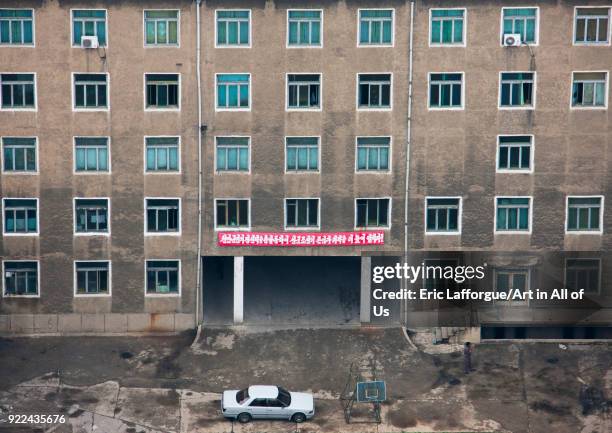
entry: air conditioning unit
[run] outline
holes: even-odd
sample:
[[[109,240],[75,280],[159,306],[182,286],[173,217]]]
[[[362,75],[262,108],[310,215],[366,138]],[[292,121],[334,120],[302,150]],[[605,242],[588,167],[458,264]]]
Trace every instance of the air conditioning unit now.
[[[522,45],[521,44],[521,35],[519,34],[505,34],[503,37],[503,45],[506,46],[510,46],[514,47]]]
[[[97,36],[82,36],[81,39],[81,46],[84,48],[90,49],[94,49],[99,47],[99,44]]]

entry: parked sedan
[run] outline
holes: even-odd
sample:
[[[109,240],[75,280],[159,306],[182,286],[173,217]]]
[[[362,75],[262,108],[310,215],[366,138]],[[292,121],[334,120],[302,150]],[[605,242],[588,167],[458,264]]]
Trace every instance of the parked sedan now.
[[[240,390],[234,390],[224,391],[221,402],[223,417],[235,419],[242,423],[246,423],[253,419],[284,419],[299,423],[314,417],[314,397],[309,393],[290,392],[280,387],[272,386],[256,385]]]

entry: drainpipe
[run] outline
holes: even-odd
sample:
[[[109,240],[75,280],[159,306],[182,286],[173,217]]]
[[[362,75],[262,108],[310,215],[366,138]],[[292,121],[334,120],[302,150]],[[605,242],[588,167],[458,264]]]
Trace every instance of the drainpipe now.
[[[412,103],[413,77],[413,42],[414,20],[415,0],[410,0],[410,19],[409,42],[409,54],[408,77],[408,96],[406,142],[405,181],[404,214],[404,262],[408,261],[408,252],[409,244],[408,240],[409,222],[409,186],[410,164],[411,140]],[[404,315],[403,320],[405,325],[407,324],[408,314],[408,300],[404,300]],[[407,280],[403,279],[404,283],[407,284]]]
[[[196,44],[196,69],[198,112],[198,127],[197,131],[198,143],[198,211],[197,216],[198,220],[197,239],[197,264],[196,287],[196,296],[195,323],[198,328],[198,333],[200,332],[201,284],[201,263],[202,233],[202,140],[203,127],[202,118],[202,104],[201,81],[201,16],[200,12],[201,8],[201,0],[196,0],[196,35],[197,39]]]

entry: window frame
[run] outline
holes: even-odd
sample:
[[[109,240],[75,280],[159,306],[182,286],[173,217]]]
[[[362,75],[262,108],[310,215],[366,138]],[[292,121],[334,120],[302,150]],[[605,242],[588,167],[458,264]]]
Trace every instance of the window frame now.
[[[458,236],[462,234],[462,211],[463,209],[462,196],[426,196],[424,200],[424,232],[426,236]],[[446,230],[442,231],[429,231],[427,227],[428,199],[449,199],[458,200],[457,215],[457,230],[455,231]]]
[[[303,135],[295,136],[291,136],[284,136],[284,140],[283,144],[284,150],[284,174],[288,174],[292,175],[297,174],[321,174],[321,136],[315,136]],[[288,144],[286,140],[290,138],[306,138],[317,139],[317,170],[307,169],[302,169],[288,170],[288,154],[287,150]],[[309,146],[308,144],[303,146]]]
[[[110,237],[111,233],[111,201],[110,197],[85,197],[79,196],[77,197],[73,197],[73,203],[72,207],[73,211],[73,236],[78,237],[85,236],[83,237],[99,236]],[[107,231],[99,231],[93,232],[89,231],[81,232],[77,231],[77,200],[106,200]]]
[[[217,8],[214,12],[214,49],[222,49],[226,48],[235,49],[248,49],[252,48],[253,26],[253,16],[251,8]],[[241,12],[248,11],[249,15],[248,21],[249,27],[249,44],[218,44],[218,11],[229,12]]]
[[[251,174],[251,167],[252,141],[251,136],[243,135],[214,135],[214,156],[213,154],[214,161],[214,175],[223,175],[228,174],[232,175],[239,174],[245,175],[246,174]],[[217,166],[218,142],[218,138],[244,138],[248,139],[248,166],[247,170],[219,170]]]
[[[73,162],[72,167],[73,175],[108,175],[112,174],[112,163],[111,150],[111,136],[73,136],[72,139],[73,158]],[[87,170],[77,171],[77,148],[76,139],[79,138],[107,138],[107,155],[108,159],[107,163],[108,169],[107,171],[91,170]]]
[[[148,8],[143,8],[143,12],[142,14],[143,18],[142,22],[143,26],[143,48],[180,48],[181,36],[181,9],[161,8],[152,9]],[[146,39],[147,35],[146,30],[146,12],[150,12],[153,11],[168,11],[177,12],[177,44],[147,44]]]
[[[427,105],[428,111],[460,111],[465,109],[466,102],[465,99],[465,88],[466,86],[465,73],[462,71],[458,72],[428,72],[427,83]],[[452,105],[447,107],[445,106],[431,106],[431,89],[432,81],[431,76],[434,74],[461,74],[461,104],[458,106],[454,106]]]
[[[183,227],[182,223],[183,211],[182,206],[181,197],[169,197],[149,196],[145,196],[143,200],[144,204],[143,222],[144,236],[147,237],[158,237],[163,236],[180,237],[182,233],[182,229]],[[147,204],[148,200],[178,200],[178,208],[177,231],[148,231],[148,208]]]
[[[2,284],[1,297],[4,298],[40,298],[41,286],[41,280],[40,276],[41,272],[40,259],[2,259],[2,275],[1,286]],[[32,262],[36,263],[37,273],[37,294],[8,294],[6,288],[6,262],[10,263],[21,262]]]
[[[320,72],[289,72],[285,74],[285,112],[304,111],[322,111],[323,107],[323,74]],[[319,75],[319,107],[290,107],[289,102],[290,93],[289,88],[289,75]]]
[[[579,6],[574,6],[573,21],[572,42],[572,46],[576,46],[603,47],[610,46],[612,42],[611,40],[612,26],[611,19],[612,21],[612,6],[608,5],[593,6],[591,5],[581,5]],[[608,19],[607,40],[605,43],[599,42],[576,42],[577,24],[578,13],[577,9],[602,9],[607,7],[608,11]]]
[[[498,96],[497,98],[498,110],[536,110],[537,81],[537,71],[500,71],[498,81]],[[502,74],[506,73],[529,73],[533,74],[532,85],[532,104],[523,106],[504,106],[501,104],[502,100]]]
[[[570,99],[569,103],[570,107],[570,110],[608,110],[609,90],[609,72],[605,70],[587,71],[580,70],[578,71],[572,71],[570,77]],[[589,106],[573,105],[573,90],[575,82],[575,74],[584,74],[587,73],[602,73],[605,75],[604,88],[604,93],[605,97],[603,106],[599,106],[595,105]]]
[[[181,72],[143,72],[143,108],[145,112],[180,112],[182,104],[182,76]],[[147,107],[147,75],[177,75],[178,77],[177,107],[158,108],[156,107],[153,108]]]
[[[110,39],[109,25],[108,8],[70,8],[69,18],[70,20],[70,48],[87,49],[80,45],[74,45],[74,11],[99,11],[103,10],[105,13],[105,20],[104,18],[105,26],[105,46],[100,45],[100,48],[109,49]],[[97,35],[97,29],[96,31],[96,37]]]
[[[357,72],[356,75],[356,93],[355,91],[356,109],[358,111],[393,111],[394,88],[393,72]],[[390,84],[389,107],[361,107],[359,103],[359,95],[360,79],[360,75],[390,75]]]
[[[178,258],[145,258],[144,263],[144,297],[182,297],[182,260]],[[176,293],[170,292],[166,293],[152,292],[147,292],[147,262],[159,262],[161,261],[173,261],[177,262],[178,267],[177,274],[177,281],[178,289]]]
[[[39,143],[38,136],[13,136],[0,136],[0,173],[3,175],[39,175]],[[15,138],[34,139],[35,141],[34,150],[35,148],[35,170],[30,171],[26,170],[22,171],[9,170],[5,170],[4,161],[5,144],[3,140],[7,138]]]
[[[292,197],[285,197],[283,201],[284,216],[283,221],[283,231],[320,231],[321,227],[321,197]],[[317,226],[290,226],[287,224],[288,220],[288,200],[317,200]],[[297,221],[297,214],[296,219]]]
[[[566,235],[603,235],[604,216],[605,208],[605,195],[567,195],[565,199],[565,222],[564,226]],[[569,230],[569,200],[573,198],[596,198],[600,199],[599,216],[599,228],[596,230]]]
[[[225,197],[215,197],[213,202],[214,206],[214,231],[250,231],[252,224],[251,198]],[[229,200],[247,200],[248,220],[248,227],[241,226],[233,227],[225,227],[227,226],[219,227],[217,224],[217,201],[227,201]]]
[[[563,283],[563,288],[570,290],[568,287],[567,275],[568,267],[568,261],[572,260],[574,261],[579,260],[590,260],[598,262],[598,288],[597,292],[585,291],[584,294],[587,295],[589,294],[598,296],[601,295],[602,285],[602,257],[588,257],[566,257],[564,260]]]
[[[73,295],[75,298],[86,297],[112,297],[112,260],[73,260]],[[108,285],[108,293],[78,293],[77,289],[78,285],[77,266],[78,263],[88,263],[86,262],[107,263],[108,265],[107,271],[108,275],[107,281]]]
[[[182,173],[181,159],[182,139],[182,135],[144,135],[143,140],[143,175],[176,175]],[[178,138],[177,147],[177,167],[178,167],[176,171],[164,170],[147,170],[147,138]]]
[[[213,104],[215,112],[250,112],[252,108],[253,103],[252,94],[252,74],[249,72],[215,72],[214,91],[214,99]],[[218,79],[219,75],[248,75],[249,79],[248,82],[249,98],[249,102],[248,107],[218,107]]]
[[[384,175],[388,175],[392,173],[393,149],[393,135],[382,136],[356,135],[355,138],[355,165],[354,163],[355,170],[355,174],[367,174]],[[388,163],[388,167],[386,170],[358,169],[358,162],[359,140],[361,138],[389,138],[388,151],[389,158]]]
[[[455,48],[457,47],[464,48],[467,46],[467,21],[468,17],[467,8],[461,7],[434,7],[429,9],[429,18],[428,25],[429,29],[428,34],[428,48]],[[432,43],[432,30],[433,11],[439,11],[442,10],[459,10],[463,11],[463,27],[462,42],[461,44],[453,43]]]
[[[534,170],[535,154],[535,134],[498,134],[496,137],[496,156],[495,161],[496,173],[507,174],[516,174],[520,173],[525,174],[533,174]],[[501,141],[500,139],[503,137],[523,137],[525,136],[530,137],[530,165],[529,169],[512,169],[508,168],[500,169],[499,165],[501,153],[500,151]]]
[[[40,236],[40,205],[39,198],[35,197],[8,197],[4,196],[1,203],[2,231],[2,235],[5,237],[14,237],[23,236],[36,237]],[[28,232],[6,232],[6,221],[5,212],[6,208],[5,201],[8,200],[36,200],[36,223],[37,227],[36,231]],[[27,221],[27,215],[26,218]]]
[[[495,293],[499,293],[499,289],[497,283],[498,274],[510,274],[513,282],[514,282],[514,275],[522,273],[526,275],[526,284],[523,293],[525,293],[531,290],[531,284],[532,270],[530,266],[524,267],[503,266],[501,267],[495,267],[493,274],[493,285]],[[495,303],[511,307],[525,307],[530,305],[530,301],[528,298],[524,300],[503,300],[495,301]]]
[[[37,91],[38,93],[37,78],[37,72],[12,72],[0,71],[0,112],[4,111],[9,112],[15,112],[19,111],[26,112],[38,112],[38,98]],[[26,74],[33,75],[34,93],[34,107],[17,107],[3,108],[2,97],[1,95],[2,77],[5,74],[15,74],[17,75],[22,74]]]
[[[381,230],[390,231],[392,226],[392,201],[393,201],[391,196],[375,197],[367,196],[369,197],[355,197],[353,201],[354,205],[354,220],[353,218],[354,226],[354,230],[359,231],[377,231]],[[366,226],[362,227],[357,225],[358,212],[357,209],[357,200],[382,200],[387,198],[388,202],[387,218],[388,224],[386,227],[382,226]]]
[[[521,45],[527,45],[525,46],[535,47],[539,46],[540,19],[540,6],[532,6],[507,6],[501,7],[500,16],[500,23],[499,44],[500,48],[504,46],[503,42],[504,38],[504,10],[509,9],[536,9],[535,24],[535,41],[532,43],[527,43],[521,40]]]
[[[286,18],[286,49],[320,48],[324,47],[324,9],[308,8],[292,8],[287,9]],[[289,42],[290,33],[289,28],[289,18],[290,12],[303,12],[301,11],[316,12],[320,12],[320,44],[316,45],[311,44],[305,45],[299,44],[291,45]]]
[[[533,211],[534,205],[532,196],[515,196],[503,195],[499,196],[497,194],[494,198],[494,235],[531,235],[533,230]],[[497,225],[498,199],[529,199],[528,216],[528,230],[498,230]]]
[[[395,37],[396,17],[395,8],[379,8],[374,7],[370,8],[357,8],[356,43],[357,48],[393,48],[395,45]],[[361,33],[361,11],[388,11],[389,9],[391,12],[391,44],[362,44],[360,39]]]
[[[34,8],[6,7],[2,7],[0,10],[28,10],[32,12],[32,44],[24,44],[4,43],[0,43],[0,48],[5,48],[9,47],[18,48],[22,48],[26,47],[31,48],[36,48],[36,11]]]
[[[110,111],[111,106],[110,95],[110,72],[72,72],[71,75],[72,99],[72,112],[94,112],[99,111],[101,112]],[[106,99],[107,103],[106,107],[101,108],[97,106],[92,108],[82,107],[76,107],[76,80],[75,76],[78,74],[87,75],[106,75],[106,81],[105,83],[106,87]]]

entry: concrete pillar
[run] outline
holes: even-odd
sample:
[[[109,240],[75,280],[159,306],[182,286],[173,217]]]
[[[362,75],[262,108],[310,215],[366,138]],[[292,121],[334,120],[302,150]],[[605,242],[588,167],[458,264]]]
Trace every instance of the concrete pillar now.
[[[369,323],[371,320],[371,256],[361,256],[361,280],[360,284],[361,288],[360,305],[360,323]]]
[[[236,324],[242,323],[244,318],[244,256],[234,256],[234,264],[233,303],[233,322]]]

